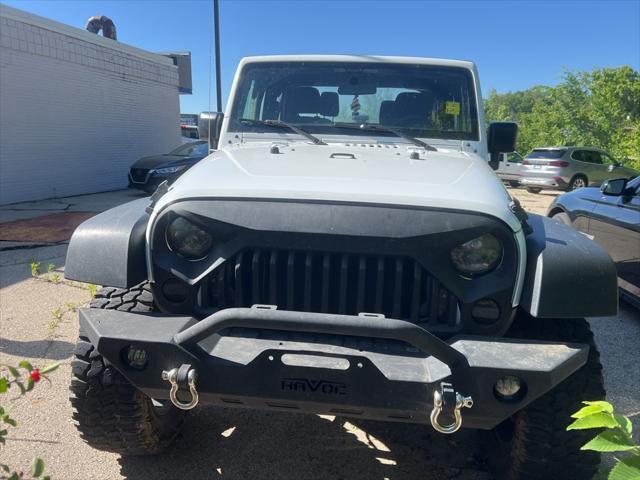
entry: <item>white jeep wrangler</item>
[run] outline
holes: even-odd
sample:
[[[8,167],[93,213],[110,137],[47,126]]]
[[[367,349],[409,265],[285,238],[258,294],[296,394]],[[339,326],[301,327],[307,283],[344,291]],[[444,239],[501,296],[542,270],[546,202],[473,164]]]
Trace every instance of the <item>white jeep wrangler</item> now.
[[[580,431],[564,431],[581,401],[604,398],[600,361],[586,318],[617,313],[616,271],[608,255],[586,237],[551,219],[527,214],[510,197],[492,170],[501,154],[513,151],[517,126],[509,123],[492,124],[485,131],[479,79],[471,62],[417,58],[358,56],[284,56],[243,59],[233,84],[226,115],[210,114],[200,123],[216,150],[173,184],[161,186],[151,198],[128,203],[90,219],[78,228],[69,244],[66,278],[103,285],[90,308],[80,311],[80,336],[73,368],[71,399],[80,434],[95,448],[133,455],[159,453],[175,438],[186,411],[203,402],[230,407],[281,410],[427,424],[446,435],[464,427],[480,429],[492,472],[504,479],[589,479],[598,467],[597,453],[579,451],[586,438]]]

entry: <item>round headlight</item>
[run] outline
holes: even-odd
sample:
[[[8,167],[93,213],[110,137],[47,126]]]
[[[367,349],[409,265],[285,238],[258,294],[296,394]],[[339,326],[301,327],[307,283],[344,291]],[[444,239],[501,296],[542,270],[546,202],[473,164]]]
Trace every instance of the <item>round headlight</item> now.
[[[177,217],[168,226],[166,232],[166,238],[169,249],[190,260],[197,260],[203,258],[209,252],[213,245],[213,239],[210,234],[198,226],[189,221],[183,217]]]
[[[502,246],[499,240],[491,234],[485,234],[452,249],[450,253],[452,262],[457,270],[463,274],[474,275],[485,273],[495,268],[502,258]]]

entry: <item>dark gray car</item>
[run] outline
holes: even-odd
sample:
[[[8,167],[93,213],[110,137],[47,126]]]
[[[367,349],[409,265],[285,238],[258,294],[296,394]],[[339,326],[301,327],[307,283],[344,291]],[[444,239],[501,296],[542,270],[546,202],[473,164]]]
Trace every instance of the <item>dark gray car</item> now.
[[[604,150],[588,147],[546,147],[533,149],[522,162],[520,183],[533,193],[537,193],[544,189],[569,191],[588,186],[598,186],[608,178],[617,177],[629,179],[638,176],[640,172],[623,166]]]
[[[139,189],[149,193],[155,191],[159,184],[166,180],[171,184],[181,175],[200,160],[206,157],[209,153],[208,143],[205,141],[197,141],[181,145],[169,153],[144,157],[136,161],[131,167],[128,175],[129,181],[129,187]]]
[[[586,188],[559,196],[549,208],[548,215],[586,234],[606,250],[615,262],[618,274],[618,282],[622,295],[640,308],[640,177],[629,182],[623,178],[606,181],[601,188]]]

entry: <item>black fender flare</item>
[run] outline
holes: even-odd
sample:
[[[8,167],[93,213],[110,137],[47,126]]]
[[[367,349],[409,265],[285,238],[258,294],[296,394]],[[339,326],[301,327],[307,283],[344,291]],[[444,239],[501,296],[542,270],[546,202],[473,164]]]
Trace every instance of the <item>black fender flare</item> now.
[[[146,211],[149,201],[147,197],[124,204],[101,213],[87,220],[77,227],[71,238],[67,252],[65,267],[65,278],[98,285],[122,288],[129,288],[147,279],[147,271],[145,250],[146,246],[145,236],[149,215]]]
[[[615,265],[608,253],[588,237],[572,228],[553,219],[529,213],[528,221],[534,231],[526,237],[527,264],[520,306],[534,317],[545,318],[576,318],[618,315],[618,298],[617,275]]]

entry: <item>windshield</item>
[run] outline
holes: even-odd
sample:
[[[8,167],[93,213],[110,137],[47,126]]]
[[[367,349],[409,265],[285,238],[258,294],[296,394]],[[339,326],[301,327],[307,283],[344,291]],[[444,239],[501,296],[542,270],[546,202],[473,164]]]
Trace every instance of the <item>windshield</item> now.
[[[168,153],[168,155],[183,156],[208,156],[208,146],[207,142],[192,142],[180,146]]]
[[[470,71],[463,68],[413,64],[393,64],[330,62],[266,62],[247,65],[243,70],[230,118],[229,130],[235,132],[265,132],[274,130],[257,123],[239,122],[241,118],[255,120],[278,120],[302,127],[308,132],[316,134],[372,135],[372,131],[349,129],[339,126],[346,123],[354,125],[367,124],[395,129],[413,137],[471,140],[478,140],[477,111],[473,79]],[[395,135],[382,131],[376,131],[375,135]]]
[[[567,149],[535,149],[528,154],[526,158],[531,159],[541,158],[544,159],[555,158],[559,158],[563,156]]]

